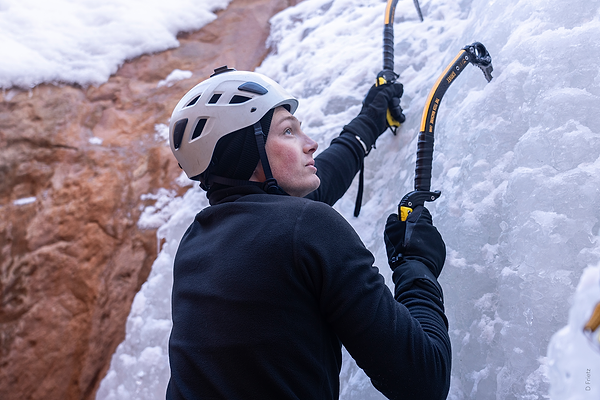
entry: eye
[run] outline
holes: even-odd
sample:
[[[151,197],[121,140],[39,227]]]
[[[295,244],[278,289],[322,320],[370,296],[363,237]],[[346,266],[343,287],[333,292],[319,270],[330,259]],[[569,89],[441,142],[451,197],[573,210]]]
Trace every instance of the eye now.
[[[291,129],[289,128],[288,128],[284,131],[284,135],[292,135],[293,133]]]

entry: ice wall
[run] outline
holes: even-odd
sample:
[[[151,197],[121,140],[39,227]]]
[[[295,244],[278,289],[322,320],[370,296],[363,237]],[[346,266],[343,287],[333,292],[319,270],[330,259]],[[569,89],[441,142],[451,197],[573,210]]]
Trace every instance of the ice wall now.
[[[574,303],[569,313],[568,325],[563,328],[552,336],[548,351],[548,375],[551,382],[550,395],[553,400],[583,400],[600,398],[600,336],[600,329],[596,329],[591,336],[584,335],[582,328],[590,319],[592,312],[600,301],[600,266],[587,267],[583,273],[574,298]]]
[[[351,217],[351,195],[338,206],[377,256],[379,265],[385,266],[381,232],[386,215],[401,196],[412,188],[417,133],[425,98],[438,75],[462,46],[477,40],[485,44],[493,58],[494,80],[488,85],[477,67],[466,70],[446,93],[438,118],[432,188],[442,190],[442,198],[429,206],[448,246],[449,256],[441,281],[445,288],[454,359],[450,398],[541,399],[548,391],[548,377],[544,374],[549,336],[566,322],[569,300],[584,266],[598,261],[600,120],[596,113],[599,90],[598,2],[531,1],[441,1],[421,3],[426,22],[420,23],[410,1],[400,1],[397,6],[395,30],[396,69],[406,89],[402,103],[409,118],[396,137],[381,137],[378,151],[368,158],[364,213],[357,221]],[[300,110],[307,132],[316,131],[329,141],[343,123],[357,113],[359,101],[381,67],[380,54],[372,51],[380,42],[381,12],[379,2],[324,1],[308,1],[273,18],[278,54],[266,60],[260,70],[275,77],[304,99]],[[350,388],[364,384],[355,379],[346,382]],[[361,398],[367,390],[360,390],[349,398]]]
[[[359,218],[352,217],[356,182],[335,208],[349,220],[374,254],[382,272],[389,278],[382,237],[385,220],[402,196],[413,188],[416,139],[426,96],[441,72],[462,47],[475,41],[483,42],[493,56],[494,78],[488,85],[478,68],[469,66],[446,93],[437,119],[432,188],[442,190],[442,197],[429,207],[448,247],[448,257],[442,277],[453,348],[453,366],[450,399],[547,399],[550,379],[549,366],[557,363],[546,352],[550,337],[567,323],[569,306],[584,267],[600,262],[600,119],[597,111],[600,92],[600,21],[598,1],[513,0],[420,1],[425,21],[420,23],[411,0],[398,1],[395,25],[395,69],[406,88],[402,103],[407,119],[395,137],[388,133],[378,140],[378,148],[366,160],[366,180],[363,209]],[[274,78],[301,100],[298,115],[305,131],[319,141],[322,150],[359,111],[361,101],[382,65],[381,36],[385,3],[379,0],[307,0],[273,17],[271,41],[275,51],[258,70]],[[170,269],[176,243],[196,211],[205,205],[197,188],[178,201],[177,212],[158,232],[167,241],[149,279],[136,299],[128,325],[126,341],[119,347],[97,399],[137,398],[162,398],[168,371],[165,367]],[[341,398],[346,400],[382,398],[347,356],[342,369]],[[560,353],[560,340],[550,355]]]

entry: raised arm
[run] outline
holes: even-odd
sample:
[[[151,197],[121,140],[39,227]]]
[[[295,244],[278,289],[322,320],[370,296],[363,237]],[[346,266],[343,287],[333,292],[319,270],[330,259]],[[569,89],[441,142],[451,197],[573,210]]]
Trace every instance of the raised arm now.
[[[305,197],[332,205],[344,195],[357,173],[363,166],[364,157],[369,154],[377,139],[387,128],[386,114],[389,106],[396,98],[396,103],[403,93],[403,85],[398,83],[379,86],[373,86],[369,91],[363,102],[363,106],[358,116],[345,126],[341,134],[331,142],[330,146],[315,159],[315,165],[318,169],[317,174],[321,180],[321,186]]]

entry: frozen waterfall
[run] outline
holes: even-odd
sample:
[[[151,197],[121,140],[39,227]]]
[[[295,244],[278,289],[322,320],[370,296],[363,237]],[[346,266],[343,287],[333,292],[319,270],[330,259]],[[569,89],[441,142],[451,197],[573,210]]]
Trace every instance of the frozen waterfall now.
[[[387,133],[378,140],[378,148],[367,158],[364,203],[360,218],[352,217],[356,183],[335,208],[350,221],[376,257],[376,262],[389,281],[382,231],[387,215],[394,211],[400,198],[413,188],[416,139],[425,98],[440,73],[463,46],[480,40],[493,56],[494,78],[488,85],[478,68],[468,67],[444,96],[437,122],[432,187],[442,191],[441,199],[428,205],[449,249],[442,277],[453,348],[453,366],[450,399],[545,399],[552,393],[555,399],[599,398],[586,391],[587,370],[591,370],[591,393],[600,393],[600,354],[582,339],[571,347],[566,344],[581,336],[578,327],[600,299],[600,282],[596,266],[600,260],[600,120],[598,109],[600,90],[600,3],[596,0],[462,0],[420,0],[425,22],[420,22],[411,0],[399,0],[395,19],[395,69],[406,88],[402,103],[407,119],[396,136]],[[378,0],[307,0],[274,16],[270,41],[275,50],[257,70],[272,77],[300,99],[299,117],[305,131],[325,147],[359,111],[361,101],[382,66],[381,43],[385,2]],[[158,232],[165,242],[147,282],[136,297],[127,325],[127,337],[113,357],[111,368],[98,393],[98,399],[162,399],[169,372],[166,347],[170,326],[171,267],[177,243],[195,213],[208,204],[200,190],[192,186],[182,199],[163,193],[163,202],[146,212],[140,223],[164,221]],[[348,356],[344,359],[340,397],[346,400],[383,398]],[[590,265],[580,286],[586,292],[573,296],[584,269]],[[556,332],[550,352],[547,345]]]

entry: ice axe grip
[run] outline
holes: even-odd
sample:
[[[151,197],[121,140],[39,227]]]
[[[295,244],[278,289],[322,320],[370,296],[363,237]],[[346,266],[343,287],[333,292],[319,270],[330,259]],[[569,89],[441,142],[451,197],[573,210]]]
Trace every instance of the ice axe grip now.
[[[384,26],[383,37],[383,71],[388,70],[393,72],[394,66],[394,33],[393,24],[387,24]]]
[[[392,103],[388,109],[386,117],[389,127],[398,127],[401,123],[405,122],[405,117],[400,106],[400,98],[393,98]],[[388,69],[384,69],[377,75],[376,86],[379,86],[387,84],[393,84],[399,76],[392,70]],[[395,131],[393,130],[393,131],[395,135]]]

